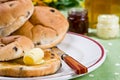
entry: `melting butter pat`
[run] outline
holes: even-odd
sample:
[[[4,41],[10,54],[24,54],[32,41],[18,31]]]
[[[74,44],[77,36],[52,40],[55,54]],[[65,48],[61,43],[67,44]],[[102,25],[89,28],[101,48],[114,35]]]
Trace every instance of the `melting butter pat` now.
[[[33,49],[25,53],[24,57],[23,58],[23,62],[28,65],[40,64],[44,62],[43,58],[44,56],[44,51],[42,49],[38,48],[33,48]]]

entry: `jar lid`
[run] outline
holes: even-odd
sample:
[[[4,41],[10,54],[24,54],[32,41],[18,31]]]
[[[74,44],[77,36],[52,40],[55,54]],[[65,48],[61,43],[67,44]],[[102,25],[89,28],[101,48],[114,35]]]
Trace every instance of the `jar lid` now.
[[[99,15],[98,18],[98,23],[107,24],[112,24],[117,23],[118,25],[119,21],[119,17],[115,15],[111,14],[102,14],[104,15]]]
[[[70,14],[80,16],[86,16],[88,13],[87,9],[83,8],[72,8],[68,10],[68,14]]]

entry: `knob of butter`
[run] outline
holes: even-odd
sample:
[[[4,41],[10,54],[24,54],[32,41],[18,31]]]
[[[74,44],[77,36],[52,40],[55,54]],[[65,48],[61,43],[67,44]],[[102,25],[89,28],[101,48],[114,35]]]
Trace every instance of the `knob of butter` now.
[[[44,56],[44,51],[42,49],[38,48],[32,48],[34,49],[29,50],[31,51],[25,52],[23,59],[23,62],[28,65],[40,64],[44,62],[43,58]]]

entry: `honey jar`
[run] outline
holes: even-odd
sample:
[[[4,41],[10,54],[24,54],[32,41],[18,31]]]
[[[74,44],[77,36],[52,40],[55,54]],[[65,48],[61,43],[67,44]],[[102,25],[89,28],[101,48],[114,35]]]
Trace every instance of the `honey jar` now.
[[[120,0],[85,0],[85,7],[88,11],[89,22],[90,26],[88,27],[93,28],[95,28],[96,30],[97,19],[99,15],[104,14],[114,14],[120,17]]]
[[[107,39],[116,38],[119,36],[119,17],[115,15],[109,14],[102,14],[104,15],[99,15],[98,17],[97,30],[97,36],[103,39]]]

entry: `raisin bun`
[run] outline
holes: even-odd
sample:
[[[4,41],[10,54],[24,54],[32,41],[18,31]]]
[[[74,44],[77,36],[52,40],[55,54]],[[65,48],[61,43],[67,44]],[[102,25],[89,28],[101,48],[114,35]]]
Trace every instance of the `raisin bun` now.
[[[0,37],[7,36],[11,33],[18,29],[20,27],[29,19],[33,12],[34,8],[34,7],[31,0],[0,0]]]
[[[14,60],[8,61],[0,62],[0,76],[5,76],[14,77],[28,77],[43,76],[53,74],[57,72],[60,68],[61,66],[61,62],[60,58],[57,54],[58,52],[60,53],[58,49],[50,48],[52,49],[45,49],[44,52],[44,56],[43,60],[44,58],[44,63],[40,64],[32,65],[28,65],[24,64],[23,59],[22,57]],[[31,78],[31,80],[38,80],[36,79],[41,80],[43,80],[39,78],[41,77],[37,77],[37,79],[34,78],[34,79]],[[19,78],[13,78],[16,80]],[[27,79],[27,78],[24,79],[27,80],[30,78]],[[18,79],[20,80],[20,78]]]
[[[61,42],[65,35],[69,27],[69,25],[67,19],[65,19],[65,17],[57,10],[53,8],[44,6],[36,6],[33,14],[31,18],[19,29],[12,34],[17,34],[26,36],[30,38],[34,43],[35,47],[46,48],[50,48],[56,45]]]
[[[4,37],[0,38],[0,61],[6,61],[11,60],[22,57],[24,54],[26,52],[32,49],[33,47],[34,49],[34,45],[32,41],[33,40],[31,40],[28,38],[24,36],[11,36],[7,37]]]

